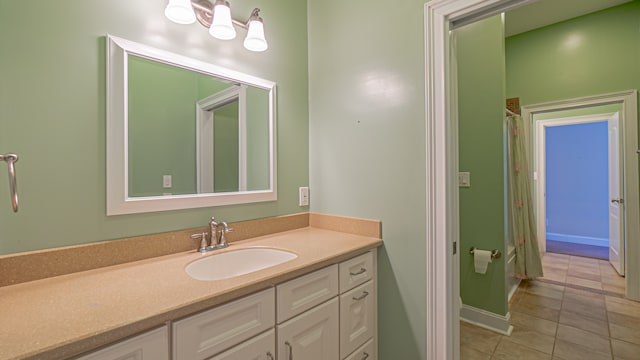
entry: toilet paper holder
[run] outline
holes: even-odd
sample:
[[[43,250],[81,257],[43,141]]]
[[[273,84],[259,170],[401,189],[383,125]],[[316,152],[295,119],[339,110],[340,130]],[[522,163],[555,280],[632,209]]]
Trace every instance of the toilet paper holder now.
[[[501,251],[496,249],[495,249],[491,251],[491,258],[494,259],[499,259],[502,255]],[[476,247],[471,247],[469,252],[471,253],[469,254],[474,254],[474,250],[476,250]]]

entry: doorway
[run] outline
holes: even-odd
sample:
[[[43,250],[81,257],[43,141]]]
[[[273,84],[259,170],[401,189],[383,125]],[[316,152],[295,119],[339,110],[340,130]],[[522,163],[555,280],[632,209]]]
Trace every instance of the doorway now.
[[[425,91],[426,107],[426,194],[428,207],[426,213],[427,254],[426,258],[427,278],[427,359],[457,359],[459,354],[456,324],[459,320],[457,309],[459,302],[459,279],[455,268],[459,259],[456,250],[459,229],[457,177],[458,173],[457,154],[457,119],[455,59],[456,55],[450,37],[450,31],[454,26],[475,21],[532,1],[526,0],[434,0],[425,4],[425,39],[426,59],[425,63],[426,85]],[[637,149],[637,91],[630,91],[622,93],[611,94],[604,103],[622,103],[626,129],[622,162],[625,169],[626,216],[636,219],[639,214]],[[627,263],[627,297],[640,300],[640,263]],[[634,252],[640,250],[640,243],[637,236],[640,231],[638,222],[627,222],[626,232],[628,241],[627,250]],[[565,101],[565,106],[576,108],[603,103],[603,96]],[[547,106],[558,105],[549,102]]]
[[[620,184],[624,176],[620,162],[620,140],[624,135],[619,126],[620,112],[569,117],[560,117],[536,121],[536,115],[532,118],[536,129],[534,137],[534,177],[536,184],[537,227],[541,252],[555,252],[611,260],[611,264],[620,275],[624,275],[624,223],[623,208],[620,203]],[[561,113],[552,112],[550,117]]]

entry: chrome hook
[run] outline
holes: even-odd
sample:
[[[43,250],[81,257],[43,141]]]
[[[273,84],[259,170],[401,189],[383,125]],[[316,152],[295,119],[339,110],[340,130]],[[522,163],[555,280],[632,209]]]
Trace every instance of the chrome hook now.
[[[9,180],[9,184],[11,196],[13,211],[16,212],[18,211],[18,205],[17,182],[15,164],[18,160],[18,156],[15,154],[9,153],[11,154],[0,155],[0,161],[4,161],[7,162],[8,168]]]

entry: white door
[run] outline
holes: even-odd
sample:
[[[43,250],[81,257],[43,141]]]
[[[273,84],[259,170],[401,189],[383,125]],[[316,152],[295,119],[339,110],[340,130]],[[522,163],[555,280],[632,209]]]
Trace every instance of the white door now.
[[[620,275],[624,275],[625,262],[624,245],[624,213],[623,211],[624,201],[621,196],[622,180],[620,162],[619,120],[618,113],[608,119],[608,148],[609,170],[609,261]]]

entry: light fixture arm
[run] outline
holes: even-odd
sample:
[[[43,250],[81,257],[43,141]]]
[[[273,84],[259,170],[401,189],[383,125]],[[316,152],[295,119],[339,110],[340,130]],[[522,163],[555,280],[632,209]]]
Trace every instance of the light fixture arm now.
[[[215,4],[207,0],[191,0],[191,4],[193,9],[197,20],[203,27],[210,28],[213,18]],[[259,15],[260,9],[258,8],[254,8],[246,23],[232,18],[232,23],[235,25],[244,29],[248,29],[249,22],[254,19],[260,19]]]

